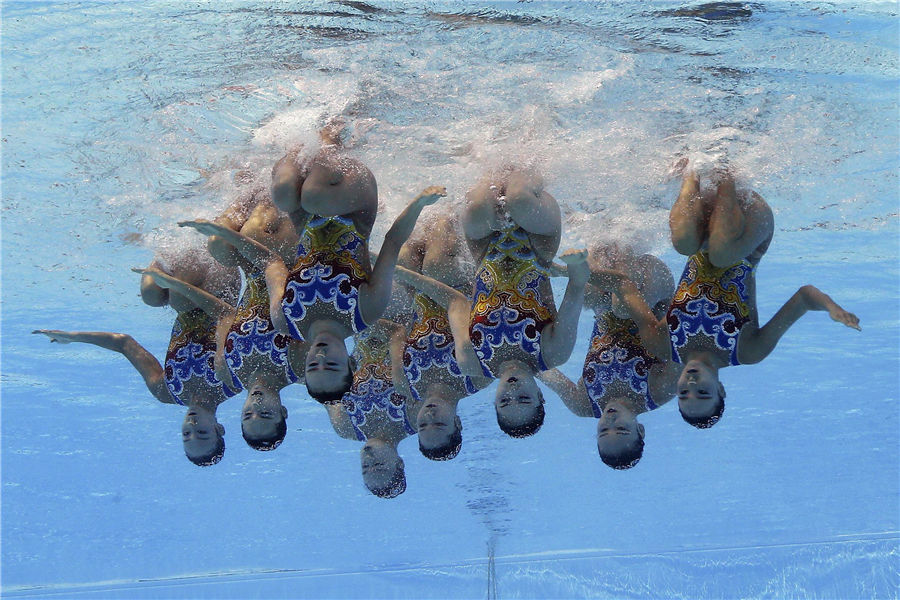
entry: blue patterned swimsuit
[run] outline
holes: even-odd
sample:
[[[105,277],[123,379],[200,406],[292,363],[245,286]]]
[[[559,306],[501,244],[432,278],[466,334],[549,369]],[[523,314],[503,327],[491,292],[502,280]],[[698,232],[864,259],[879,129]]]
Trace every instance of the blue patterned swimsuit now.
[[[718,349],[728,353],[730,366],[739,365],[737,344],[741,328],[750,321],[749,288],[755,265],[746,259],[726,268],[718,268],[712,265],[706,251],[700,251],[689,258],[680,280],[666,317],[669,328],[673,361],[680,363],[684,362],[681,352],[694,336],[704,336],[710,339]]]
[[[525,231],[515,226],[492,234],[487,251],[477,271],[470,320],[470,339],[481,362],[484,375],[494,378],[501,363],[508,360],[520,360],[529,364],[535,372],[547,370],[540,348],[541,332],[555,317],[555,305],[550,291],[548,270],[540,266]]]
[[[600,418],[607,399],[606,395],[610,385],[616,381],[624,382],[632,393],[642,399],[643,411],[655,410],[658,406],[651,396],[649,381],[650,367],[661,362],[648,353],[642,345],[637,326],[633,320],[619,318],[611,310],[595,317],[590,347],[583,368],[583,381],[592,406],[594,417]]]
[[[341,216],[329,217],[312,216],[301,234],[297,252],[297,259],[287,278],[282,306],[292,337],[303,340],[300,327],[311,308],[315,307],[317,316],[324,307],[327,316],[347,325],[356,334],[366,328],[359,306],[359,287],[368,281],[368,270],[364,268],[367,239],[361,236],[351,218]]]
[[[269,298],[263,273],[258,271],[246,272],[246,289],[237,310],[236,316],[226,338],[224,351],[226,363],[231,370],[246,387],[254,383],[249,379],[254,376],[259,362],[253,360],[253,355],[259,355],[283,374],[286,384],[296,383],[299,379],[292,369],[288,354],[289,347],[294,341],[291,337],[280,334],[275,329],[270,317]]]
[[[343,397],[343,407],[348,415],[358,440],[365,441],[368,437],[367,421],[378,415],[382,419],[392,422],[408,435],[414,435],[417,431],[409,421],[406,410],[406,398],[394,389],[392,378],[388,339],[381,327],[376,327],[364,331],[356,336],[353,354],[357,364],[357,369],[353,376],[351,388]]]
[[[405,371],[414,400],[422,402],[428,385],[439,383],[446,385],[455,391],[459,398],[473,394],[478,391],[469,377],[462,374],[456,361],[454,342],[445,310],[425,295],[417,293],[414,300],[414,324],[408,336],[403,358]]]
[[[167,387],[177,403],[183,405],[190,404],[189,399],[181,398],[185,393],[185,385],[194,378],[201,380],[207,389],[201,392],[205,400],[213,400],[219,402],[236,394],[242,390],[240,382],[232,376],[231,381],[226,384],[217,378],[214,367],[214,359],[216,351],[215,321],[200,309],[196,308],[190,311],[178,314],[172,332],[164,364],[164,375]]]

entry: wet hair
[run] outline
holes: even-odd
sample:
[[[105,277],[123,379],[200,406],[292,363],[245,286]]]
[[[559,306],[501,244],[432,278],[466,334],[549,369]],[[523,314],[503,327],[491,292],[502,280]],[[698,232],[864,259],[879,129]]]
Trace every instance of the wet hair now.
[[[287,430],[285,418],[279,421],[274,434],[266,438],[249,438],[242,425],[242,435],[246,443],[252,448],[259,451],[269,451],[274,450],[281,445],[286,435]]]
[[[400,495],[406,491],[406,481],[404,467],[399,463],[390,480],[386,486],[373,488],[367,486],[367,489],[373,494],[381,498],[390,499]]]
[[[427,458],[436,461],[445,461],[450,460],[456,457],[461,449],[462,439],[461,430],[457,427],[446,443],[440,446],[429,449],[423,447],[420,439],[419,444],[419,451]]]
[[[718,400],[711,414],[707,416],[697,417],[690,417],[684,413],[679,404],[679,411],[684,421],[693,426],[699,429],[706,429],[711,427],[717,423],[721,418],[724,411],[724,397],[719,395]]]
[[[609,453],[605,454],[598,449],[602,462],[615,470],[624,470],[634,467],[640,460],[642,456],[644,448],[644,440],[642,436],[638,436],[637,441],[624,451],[619,453]]]
[[[348,369],[342,382],[342,384],[338,390],[320,390],[312,389],[307,380],[307,390],[310,396],[323,405],[328,405],[335,404],[341,401],[345,393],[351,390],[353,379],[353,371],[348,361]]]
[[[545,411],[543,402],[540,402],[536,411],[532,419],[521,425],[516,426],[512,426],[505,422],[499,411],[496,411],[498,426],[509,436],[515,438],[522,438],[531,436],[538,432],[543,424],[545,417]]]
[[[187,458],[196,465],[202,467],[215,465],[222,459],[225,449],[224,437],[220,435],[217,435],[217,443],[214,449],[210,453],[199,456],[193,456],[186,454]]]

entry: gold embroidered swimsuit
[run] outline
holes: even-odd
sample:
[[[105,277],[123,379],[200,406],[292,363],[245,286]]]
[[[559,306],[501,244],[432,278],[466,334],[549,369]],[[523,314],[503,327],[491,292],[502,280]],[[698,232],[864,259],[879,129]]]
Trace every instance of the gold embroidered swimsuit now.
[[[164,364],[164,375],[167,387],[178,404],[185,405],[186,401],[182,397],[185,392],[185,384],[192,379],[197,378],[203,380],[208,390],[204,392],[205,399],[220,401],[230,397],[242,390],[240,382],[232,375],[230,382],[224,383],[216,376],[213,362],[216,351],[215,320],[197,307],[190,311],[178,314],[172,332]]]
[[[669,329],[673,361],[680,363],[684,362],[681,352],[692,337],[704,336],[710,339],[718,349],[728,352],[730,366],[739,365],[737,347],[740,330],[750,320],[749,287],[755,265],[746,259],[726,268],[718,268],[712,265],[706,251],[700,251],[689,258],[666,316]]]
[[[477,272],[470,321],[470,339],[481,362],[484,375],[492,378],[503,361],[513,359],[525,361],[536,371],[547,370],[540,348],[541,331],[554,320],[555,308],[553,299],[549,292],[549,273],[538,262],[525,230],[515,226],[493,233],[486,253]]]
[[[299,325],[313,306],[329,305],[334,318],[344,323],[356,333],[366,328],[359,306],[359,287],[368,281],[368,271],[362,266],[366,256],[367,239],[360,235],[352,219],[342,216],[328,217],[312,216],[306,225],[300,237],[297,253],[297,259],[287,278],[282,306],[292,337],[303,340]]]

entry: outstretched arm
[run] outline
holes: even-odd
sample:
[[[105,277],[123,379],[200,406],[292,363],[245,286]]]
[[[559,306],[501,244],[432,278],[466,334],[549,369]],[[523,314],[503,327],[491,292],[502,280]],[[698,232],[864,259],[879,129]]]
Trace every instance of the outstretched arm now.
[[[738,349],[738,358],[742,364],[754,364],[760,362],[768,356],[788,329],[808,311],[827,311],[833,320],[857,330],[861,330],[858,317],[839,306],[828,295],[811,285],[805,285],[798,290],[776,313],[763,327],[757,330],[748,338],[740,337]]]
[[[202,289],[156,269],[145,269],[135,268],[131,271],[145,275],[149,275],[157,285],[163,288],[172,290],[182,295],[199,308],[212,317],[218,319],[225,315],[234,313],[234,307]]]
[[[571,251],[566,252],[560,257],[566,264],[569,278],[562,302],[560,304],[555,321],[542,331],[542,351],[545,363],[549,366],[561,365],[567,361],[574,347],[577,333],[577,326],[584,299],[584,289],[590,273],[586,260],[587,250]]]
[[[46,335],[51,342],[64,343],[78,342],[91,344],[120,353],[125,356],[142,376],[148,389],[155,398],[163,403],[174,404],[175,400],[169,392],[166,385],[163,369],[158,360],[129,335],[120,333],[100,332],[74,332],[55,330],[36,330],[31,333]]]
[[[201,219],[178,222],[179,226],[192,228],[207,236],[215,236],[234,247],[259,270],[264,270],[271,262],[278,261],[283,262],[279,255],[262,244],[224,225]]]
[[[345,410],[342,402],[338,402],[333,404],[325,405],[329,416],[330,421],[334,430],[340,437],[353,440],[357,439],[356,433],[350,421],[349,416]]]
[[[422,210],[447,195],[444,187],[433,186],[427,188],[415,198],[397,218],[386,235],[368,283],[360,287],[360,303],[363,320],[367,323],[373,323],[383,314],[390,301],[392,281],[399,254],[403,245],[409,237]]]
[[[389,345],[389,354],[390,358],[392,382],[395,390],[406,398],[407,406],[409,406],[413,398],[409,383],[403,367],[403,358],[407,337],[405,329],[399,325],[392,330]]]
[[[582,379],[577,384],[572,381],[556,368],[547,371],[538,372],[537,376],[540,380],[557,393],[567,408],[574,414],[581,417],[593,417],[593,410]]]

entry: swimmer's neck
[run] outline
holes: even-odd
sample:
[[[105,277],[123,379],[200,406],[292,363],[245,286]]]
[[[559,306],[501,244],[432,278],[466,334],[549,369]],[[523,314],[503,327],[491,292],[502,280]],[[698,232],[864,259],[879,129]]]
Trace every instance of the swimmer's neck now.
[[[682,354],[684,354],[682,362],[685,366],[691,362],[699,362],[716,371],[729,365],[728,361],[721,358],[712,352],[700,350],[688,350]]]
[[[497,380],[508,376],[517,374],[518,373],[530,377],[534,377],[534,371],[528,364],[520,360],[512,360],[505,361],[499,365]]]
[[[431,403],[452,406],[455,410],[459,401],[459,393],[455,391],[449,386],[440,382],[429,385],[426,391],[424,399],[425,404]]]
[[[347,327],[337,321],[329,319],[318,319],[311,323],[307,331],[306,339],[311,341],[322,335],[331,335],[338,339],[343,340],[352,335]]]

